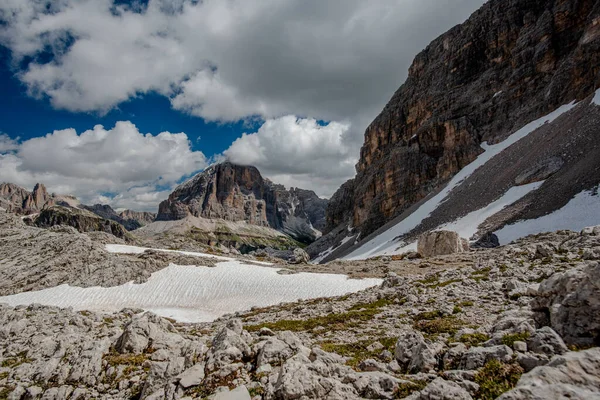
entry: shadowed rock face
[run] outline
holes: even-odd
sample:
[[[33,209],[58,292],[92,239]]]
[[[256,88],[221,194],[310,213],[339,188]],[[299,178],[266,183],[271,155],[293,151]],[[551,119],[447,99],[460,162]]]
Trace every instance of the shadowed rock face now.
[[[92,206],[82,205],[81,208],[85,209],[103,218],[114,221],[124,226],[127,230],[131,231],[137,229],[154,221],[156,214],[148,212],[140,212],[127,210],[117,213],[110,205],[96,204]]]
[[[366,130],[356,178],[346,183],[332,199],[328,207],[326,232],[338,224],[347,222],[360,229],[364,237],[443,184],[482,152],[480,143],[499,141],[520,127],[575,99],[581,100],[592,93],[600,84],[600,2],[596,0],[492,0],[471,16],[464,24],[457,26],[435,40],[415,58],[406,81],[394,95],[381,113]]]
[[[288,190],[263,178],[257,168],[250,166],[241,166],[226,162],[211,167],[176,188],[166,201],[160,202],[157,220],[178,220],[190,215],[198,217],[234,221],[243,221],[255,225],[271,227],[287,234],[302,242],[312,242],[318,237],[325,224],[325,209],[328,201],[319,198],[314,192],[295,188]]]

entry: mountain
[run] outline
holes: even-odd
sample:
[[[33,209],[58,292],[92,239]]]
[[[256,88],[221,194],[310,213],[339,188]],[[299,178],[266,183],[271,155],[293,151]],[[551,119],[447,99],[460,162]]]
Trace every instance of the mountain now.
[[[118,213],[118,216],[127,222],[134,222],[140,225],[140,226],[144,226],[148,224],[153,222],[156,218],[157,213],[147,212],[143,212],[126,209]]]
[[[38,212],[45,207],[54,205],[56,202],[54,195],[48,194],[44,185],[39,183],[34,186],[32,193],[23,188],[11,183],[2,183],[0,186],[0,204],[5,210],[19,214],[30,214]]]
[[[110,205],[96,204],[92,206],[82,205],[79,207],[85,209],[103,218],[114,221],[124,226],[129,231],[135,230],[154,221],[156,214],[148,212],[141,212],[129,210],[125,210],[119,213],[117,213]]]
[[[160,203],[157,217],[157,221],[179,220],[191,216],[210,219],[220,219],[228,221],[244,221],[248,224],[267,227],[283,232],[304,243],[310,243],[319,237],[325,225],[325,211],[328,201],[319,198],[314,192],[295,188],[288,189],[263,178],[258,169],[252,166],[245,166],[224,162],[210,167],[179,186],[171,193],[168,199]]]
[[[493,204],[500,211],[477,221],[476,233],[494,232],[520,219],[534,219],[562,208],[578,194],[594,189],[600,182],[598,144],[599,110],[592,98],[600,83],[600,1],[491,0],[464,23],[453,28],[432,42],[412,63],[407,79],[367,129],[357,168],[357,176],[342,186],[328,204],[325,232],[330,234],[308,249],[313,256],[329,250],[329,259],[353,253],[361,245],[386,232],[386,239],[370,250],[387,243],[397,251],[401,242],[411,243],[417,233],[450,223]],[[496,220],[487,221],[480,231],[477,226],[496,214]],[[524,193],[528,185],[536,183],[535,190]],[[368,250],[361,255],[375,254]],[[393,229],[403,221],[402,228]]]

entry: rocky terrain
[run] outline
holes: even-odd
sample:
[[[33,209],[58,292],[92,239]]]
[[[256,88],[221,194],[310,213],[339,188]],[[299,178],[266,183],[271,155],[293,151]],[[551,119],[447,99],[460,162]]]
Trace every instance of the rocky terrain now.
[[[274,184],[262,176],[256,167],[235,165],[229,162],[225,162],[211,166],[188,181],[178,186],[168,199],[160,203],[157,217],[158,221],[178,220],[189,216],[230,221],[243,221],[253,225],[269,227],[284,232],[299,241],[310,243],[320,236],[320,230],[324,227],[325,209],[328,201],[319,198],[311,191],[293,188],[288,191],[283,186]]]
[[[154,252],[137,255],[120,255],[108,253],[104,247],[104,243],[125,243],[116,237],[105,232],[89,232],[85,234],[78,232],[75,228],[65,225],[58,225],[45,229],[27,225],[19,218],[10,213],[0,211],[0,289],[0,295],[5,295],[57,286],[66,283],[80,287],[120,285],[130,281],[141,283],[148,279],[152,273],[166,267],[173,261],[183,265],[198,264],[199,260],[195,257],[187,257],[175,254]],[[212,265],[214,261],[202,259],[203,265]]]
[[[125,210],[118,213],[109,205],[96,204],[92,206],[82,205],[80,207],[93,213],[105,219],[114,221],[125,227],[129,231],[137,229],[155,221],[156,215],[155,213],[134,211],[130,210]]]
[[[51,399],[132,398],[155,399],[207,398],[218,399],[537,399],[592,399],[600,396],[600,322],[600,263],[600,226],[579,232],[563,231],[528,237],[508,246],[430,258],[382,258],[366,263],[336,261],[387,276],[381,286],[341,297],[288,303],[223,317],[213,323],[183,324],[131,309],[108,315],[35,305],[15,307],[0,306],[0,397],[15,399],[38,398]]]
[[[538,132],[500,162],[489,163],[496,168],[472,177],[479,186],[462,185],[471,195],[457,197],[450,210],[456,214],[466,214],[490,203],[515,185],[547,179],[535,200],[530,196],[499,221],[495,221],[496,227],[512,220],[539,216],[561,207],[578,192],[599,184],[596,145],[599,119],[598,107],[588,104],[599,86],[600,6],[599,1],[493,0],[488,2],[465,22],[440,36],[415,58],[406,81],[397,91],[381,113],[366,130],[356,177],[342,186],[329,202],[324,233],[330,232],[340,225],[353,227],[355,238],[364,239],[387,223],[399,218],[412,207],[443,188],[455,174],[472,162],[483,152],[482,143],[497,143],[527,124],[572,101],[580,101],[580,107],[556,121],[555,125]],[[480,199],[481,187],[494,188]]]

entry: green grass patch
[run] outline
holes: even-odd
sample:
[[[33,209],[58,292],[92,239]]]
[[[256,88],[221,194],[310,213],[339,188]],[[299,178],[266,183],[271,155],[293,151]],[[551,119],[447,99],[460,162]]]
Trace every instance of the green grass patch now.
[[[457,303],[457,306],[464,307],[470,307],[474,305],[474,302],[469,300],[465,301],[464,301]]]
[[[3,367],[8,368],[13,368],[25,363],[30,363],[35,360],[27,357],[27,353],[28,352],[24,351],[16,355],[15,357],[11,357],[4,359],[0,365]]]
[[[416,321],[413,325],[414,328],[426,334],[431,335],[435,335],[443,333],[447,333],[453,335],[461,328],[465,325],[464,321],[460,320],[453,316],[449,316],[445,317],[429,320],[420,320]]]
[[[465,343],[469,347],[473,346],[477,346],[486,341],[490,339],[489,335],[481,333],[474,333],[470,334],[464,334],[459,338],[459,342]]]
[[[387,350],[393,352],[397,339],[398,338],[384,337],[377,340],[363,340],[351,343],[335,343],[330,341],[322,342],[319,346],[325,351],[335,353],[348,358],[347,365],[355,368],[363,361],[370,358],[377,358],[382,351]],[[385,347],[374,351],[369,351],[367,348],[376,341],[380,342]]]
[[[414,318],[415,321],[432,320],[442,317],[442,312],[438,310],[434,310],[432,311],[422,312],[416,315]]]
[[[512,334],[507,334],[502,337],[502,343],[506,345],[507,346],[512,347],[516,341],[521,341],[526,342],[529,337],[530,337],[530,333],[528,331]]]
[[[483,400],[491,400],[495,399],[504,393],[514,388],[524,371],[519,365],[513,364],[506,364],[496,360],[491,360],[485,364],[483,368],[479,370],[475,376],[475,382],[480,386],[475,398]]]
[[[351,307],[348,312],[342,313],[335,313],[303,320],[282,320],[254,325],[249,325],[244,328],[250,332],[258,331],[263,327],[276,331],[282,331],[286,330],[293,331],[310,331],[317,327],[321,326],[331,330],[341,330],[356,326],[361,322],[369,321],[381,312],[381,308],[394,303],[394,298],[383,298],[370,303],[358,303]]]
[[[403,399],[418,391],[423,390],[427,385],[427,381],[417,380],[416,381],[412,381],[405,383],[401,383],[395,391],[393,399]]]
[[[488,281],[491,270],[491,267],[486,267],[475,271],[470,275],[471,279],[475,280],[478,283],[482,281]]]

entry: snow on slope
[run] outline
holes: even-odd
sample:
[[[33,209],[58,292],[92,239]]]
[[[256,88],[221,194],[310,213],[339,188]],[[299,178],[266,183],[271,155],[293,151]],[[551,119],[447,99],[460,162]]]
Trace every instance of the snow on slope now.
[[[592,103],[594,103],[599,106],[600,106],[600,89],[598,89],[595,94],[594,98],[592,99]]]
[[[536,219],[520,221],[514,224],[505,226],[495,233],[498,237],[501,244],[506,244],[518,238],[533,234],[568,229],[577,231],[589,226],[600,225],[600,197],[597,186],[596,190],[584,191],[579,193],[562,208],[551,213]]]
[[[111,253],[132,254],[139,254],[143,253],[147,250],[159,251],[164,252],[178,253],[184,255],[195,256],[202,257],[211,258],[224,261],[230,261],[234,260],[233,258],[214,255],[213,254],[193,252],[185,251],[162,249],[157,249],[126,245],[114,244],[106,244],[105,247],[107,251]],[[266,263],[267,265],[271,264]]]
[[[356,280],[343,275],[303,273],[288,275],[278,274],[275,268],[246,265],[239,261],[219,262],[215,268],[172,265],[153,274],[147,282],[142,284],[128,283],[117,287],[105,288],[100,287],[82,288],[63,285],[39,291],[21,293],[9,296],[0,297],[0,303],[7,303],[12,306],[37,303],[62,307],[72,307],[76,310],[88,310],[102,312],[114,312],[126,307],[139,308],[184,322],[211,321],[225,314],[249,309],[254,306],[262,307],[302,299],[342,295],[346,293],[358,291],[381,283],[381,279],[370,279]]]
[[[420,206],[417,210],[394,226],[364,244],[344,258],[348,260],[360,260],[384,254],[397,254],[401,252],[397,247],[402,247],[402,243],[397,238],[409,232],[416,227],[436,209],[454,188],[458,186],[476,170],[507,148],[528,135],[546,123],[551,122],[574,107],[577,103],[573,102],[560,107],[551,113],[526,125],[498,144],[490,145],[485,142],[481,145],[484,150],[473,162],[466,166],[457,173],[443,190]]]
[[[530,192],[540,187],[544,181],[539,182],[534,182],[529,184],[510,188],[503,196],[481,209],[472,212],[450,223],[439,226],[436,230],[447,230],[457,232],[461,237],[468,238],[472,237],[477,231],[477,227],[488,218],[500,211],[505,207],[517,201]],[[398,248],[396,244],[377,255],[383,255],[398,254],[410,251],[416,251],[417,247],[416,241],[408,245]]]

